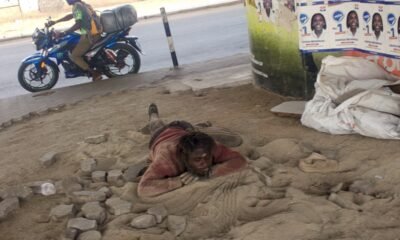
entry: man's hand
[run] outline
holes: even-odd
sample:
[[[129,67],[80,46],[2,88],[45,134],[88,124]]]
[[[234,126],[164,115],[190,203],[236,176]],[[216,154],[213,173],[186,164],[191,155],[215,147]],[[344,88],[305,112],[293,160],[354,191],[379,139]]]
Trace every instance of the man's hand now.
[[[186,172],[180,175],[180,179],[183,185],[187,185],[191,183],[195,182],[200,178],[188,172]]]
[[[50,20],[50,22],[49,20],[47,24],[46,22],[46,26],[49,27],[50,27],[56,24],[56,21],[54,21]]]

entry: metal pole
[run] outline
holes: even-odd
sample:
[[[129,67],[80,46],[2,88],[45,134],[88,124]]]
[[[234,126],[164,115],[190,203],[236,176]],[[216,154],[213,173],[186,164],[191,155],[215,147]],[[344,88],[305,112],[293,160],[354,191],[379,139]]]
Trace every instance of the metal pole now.
[[[165,31],[167,38],[170,51],[173,64],[174,68],[177,68],[179,64],[178,63],[177,57],[174,46],[168,21],[166,12],[164,7],[160,8],[160,9],[163,21],[163,23]]]

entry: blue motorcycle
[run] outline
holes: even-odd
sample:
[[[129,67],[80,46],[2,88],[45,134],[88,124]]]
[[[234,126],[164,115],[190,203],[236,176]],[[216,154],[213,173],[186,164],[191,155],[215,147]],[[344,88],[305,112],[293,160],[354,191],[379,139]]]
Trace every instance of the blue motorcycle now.
[[[19,82],[23,88],[31,92],[37,92],[50,89],[54,87],[58,80],[60,71],[59,64],[64,68],[65,78],[73,78],[81,76],[87,76],[87,73],[82,70],[70,60],[69,55],[72,50],[79,41],[80,35],[76,33],[72,33],[60,38],[56,38],[54,29],[49,29],[48,22],[43,29],[36,28],[32,36],[33,42],[36,46],[36,53],[24,59],[18,70],[18,78]],[[142,51],[137,37],[129,36],[130,27],[116,32],[106,34],[102,34],[102,38],[85,54],[84,58],[91,68],[95,68],[103,74],[110,78],[138,72],[141,64],[141,60],[139,55]]]

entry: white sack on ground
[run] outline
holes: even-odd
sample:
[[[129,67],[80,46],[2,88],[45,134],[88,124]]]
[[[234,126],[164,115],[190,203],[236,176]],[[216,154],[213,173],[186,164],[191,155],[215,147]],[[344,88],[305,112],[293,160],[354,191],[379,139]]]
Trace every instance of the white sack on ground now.
[[[333,134],[349,134],[358,133],[365,136],[386,139],[400,139],[400,95],[392,92],[387,86],[400,83],[398,79],[389,74],[376,64],[365,59],[353,57],[338,57],[329,56],[323,59],[321,69],[318,75],[315,85],[315,96],[306,105],[301,120],[302,124],[316,130]]]

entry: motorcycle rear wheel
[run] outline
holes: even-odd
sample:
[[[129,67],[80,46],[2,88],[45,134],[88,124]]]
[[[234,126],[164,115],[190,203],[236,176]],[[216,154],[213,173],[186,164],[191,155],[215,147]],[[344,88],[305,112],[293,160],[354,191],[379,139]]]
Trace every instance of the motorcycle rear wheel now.
[[[136,73],[140,70],[141,61],[140,57],[137,51],[131,46],[127,44],[123,43],[118,43],[108,49],[112,50],[115,54],[117,60],[117,64],[109,64],[105,66],[104,74],[110,78],[119,76],[123,76],[129,74]]]
[[[18,71],[18,79],[21,86],[25,89],[30,92],[37,92],[47,90],[53,88],[57,82],[59,77],[59,70],[56,64],[52,62],[48,62],[46,65],[46,71],[47,72],[38,77],[37,68],[34,63],[22,63]]]

